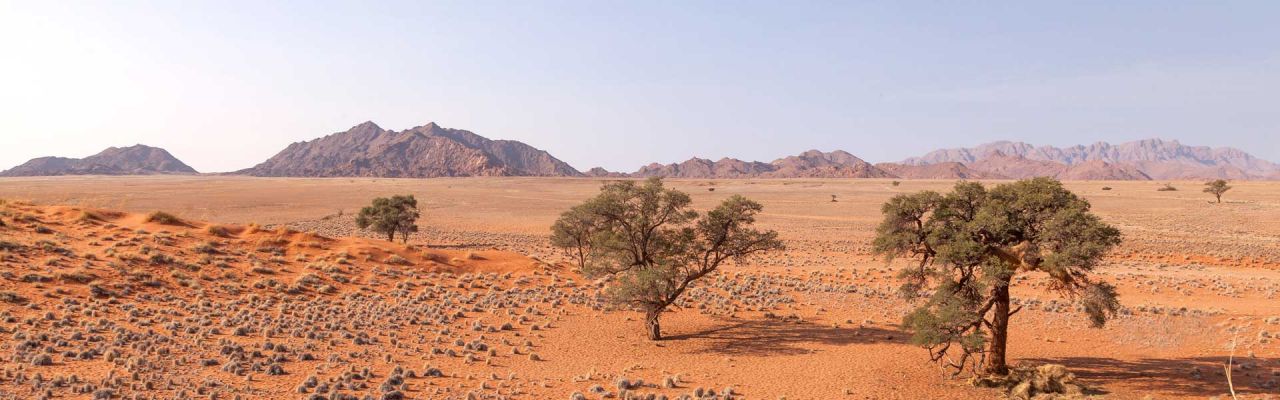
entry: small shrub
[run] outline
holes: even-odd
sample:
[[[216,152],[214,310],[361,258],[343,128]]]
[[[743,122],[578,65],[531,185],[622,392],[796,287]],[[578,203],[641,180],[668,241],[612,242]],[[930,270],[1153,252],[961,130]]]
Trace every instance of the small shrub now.
[[[201,242],[194,246],[193,250],[198,253],[211,254],[216,254],[217,250],[213,242]]]
[[[53,365],[53,360],[51,356],[47,354],[40,354],[32,358],[31,363],[34,366],[48,366]]]
[[[900,181],[896,181],[896,180],[891,182],[891,185],[895,187],[899,186],[901,183]]]
[[[24,297],[12,291],[0,291],[0,302],[22,305],[20,304],[26,304],[28,300]]]
[[[231,232],[227,227],[220,225],[211,225],[206,228],[206,232],[212,235],[220,237],[227,237],[231,236]]]
[[[77,217],[77,222],[83,222],[88,223],[86,222],[102,221],[102,217],[95,213],[91,211],[85,211],[80,212],[82,213]]]
[[[97,278],[97,276],[91,273],[81,270],[74,270],[76,271],[60,272],[55,276],[61,281],[71,283],[77,283],[82,284],[90,282]]]
[[[174,262],[174,258],[166,254],[160,253],[155,253],[150,255],[149,262],[153,265],[159,265],[170,264]]]
[[[1168,191],[1177,191],[1178,189],[1170,184],[1166,184],[1162,187],[1157,189],[1157,191],[1163,192]]]
[[[185,223],[178,217],[162,211],[155,211],[146,217],[146,222],[157,223],[167,225],[184,225]]]
[[[1101,188],[1101,190],[1105,191],[1109,191],[1113,189],[1112,188],[1108,186],[1105,186]]]

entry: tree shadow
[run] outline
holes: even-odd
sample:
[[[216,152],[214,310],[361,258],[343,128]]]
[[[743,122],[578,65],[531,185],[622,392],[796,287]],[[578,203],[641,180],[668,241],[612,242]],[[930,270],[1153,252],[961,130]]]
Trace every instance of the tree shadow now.
[[[802,346],[808,344],[843,345],[869,343],[887,343],[892,342],[905,343],[908,337],[901,332],[873,327],[836,327],[804,321],[787,320],[782,318],[770,318],[761,320],[732,320],[727,324],[699,331],[669,335],[663,339],[669,341],[697,340],[707,345],[698,351],[732,355],[766,356],[808,354],[816,351]]]
[[[1223,370],[1229,357],[1209,357],[1161,359],[1149,358],[1133,360],[1122,360],[1098,357],[1023,358],[1021,362],[1034,364],[1053,363],[1064,365],[1087,385],[1121,386],[1156,395],[1204,397],[1222,395],[1230,390]],[[1270,393],[1273,389],[1268,389],[1268,381],[1273,381],[1270,366],[1280,360],[1275,358],[1238,358],[1233,361],[1235,365],[1247,365],[1252,367],[1232,371],[1232,379],[1236,393]]]

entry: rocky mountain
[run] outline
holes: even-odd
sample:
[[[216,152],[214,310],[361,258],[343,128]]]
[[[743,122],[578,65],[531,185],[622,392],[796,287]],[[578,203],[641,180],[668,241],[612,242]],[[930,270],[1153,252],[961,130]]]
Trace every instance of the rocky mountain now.
[[[546,152],[517,141],[491,140],[465,130],[443,128],[433,123],[398,132],[383,129],[372,122],[365,122],[347,130],[309,141],[293,143],[276,155],[254,167],[236,173],[257,176],[330,177],[406,177],[419,178],[473,176],[583,176],[580,172]]]
[[[875,166],[895,176],[906,179],[1007,179],[1008,177],[999,174],[971,169],[964,164],[957,162],[943,162],[935,164],[919,165],[911,165],[896,163],[879,163]]]
[[[1051,177],[1057,177],[1068,170],[1068,166],[1058,162],[1039,160],[1033,160],[1020,155],[1008,155],[998,151],[994,151],[979,160],[966,164],[971,169],[1012,179],[1021,179],[1044,176]]]
[[[1061,180],[1151,180],[1151,177],[1133,165],[1124,163],[1114,164],[1099,160],[1092,160],[1070,165],[1066,169],[1055,177]]]
[[[927,165],[948,162],[957,162],[972,166],[992,154],[1019,157],[1034,161],[1046,161],[1071,166],[1080,165],[1091,162],[1103,162],[1085,168],[1095,172],[1098,168],[1117,169],[1124,171],[1107,171],[1104,175],[1114,173],[1137,176],[1134,172],[1139,172],[1151,179],[1266,179],[1280,174],[1280,165],[1257,158],[1241,150],[1226,147],[1216,148],[1183,145],[1177,141],[1169,141],[1158,139],[1147,139],[1115,145],[1102,141],[1088,146],[1079,145],[1063,148],[1048,146],[1037,147],[1023,142],[998,141],[969,148],[944,149],[931,152],[923,156],[904,160],[901,164],[912,165]]]
[[[46,157],[36,158],[8,170],[0,172],[0,176],[45,176],[68,175],[139,175],[162,174],[193,174],[198,172],[163,149],[139,144],[127,147],[111,147],[99,153],[82,159],[59,157]]]
[[[1129,163],[1114,164],[1099,160],[1092,160],[1070,165],[1052,161],[1030,159],[1020,155],[1009,155],[997,150],[967,166],[972,170],[984,175],[989,179],[1007,178],[1012,179],[1020,179],[1045,176],[1065,180],[1151,180],[1149,176]],[[938,165],[946,165],[954,163],[940,163],[916,167],[925,168]]]
[[[680,163],[664,164],[651,163],[628,175],[632,177],[651,177],[655,176],[679,178],[873,178],[888,178],[892,175],[846,152],[839,150],[827,153],[815,150],[810,150],[798,155],[781,158],[768,163],[725,158],[715,161],[695,157]]]
[[[742,178],[757,177],[776,170],[771,164],[759,162],[750,162],[729,158],[725,158],[715,161],[695,157],[680,163],[674,163],[665,165],[654,163],[642,167],[637,171],[629,175],[633,177],[652,177],[656,176],[663,177],[686,178]]]
[[[795,156],[790,156],[776,160],[771,163],[776,169],[769,177],[778,178],[806,177],[815,178],[890,178],[894,176],[851,154],[841,150],[825,153],[815,150],[810,150]]]
[[[618,172],[612,172],[605,169],[601,167],[595,167],[583,173],[586,177],[609,178],[620,178],[627,177],[629,174]]]

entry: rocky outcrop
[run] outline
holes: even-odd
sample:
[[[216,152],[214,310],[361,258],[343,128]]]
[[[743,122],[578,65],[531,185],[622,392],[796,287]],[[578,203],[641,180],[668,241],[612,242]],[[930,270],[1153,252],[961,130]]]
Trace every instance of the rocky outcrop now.
[[[59,157],[44,157],[33,159],[25,163],[0,173],[0,176],[46,176],[69,175],[141,175],[164,174],[193,174],[198,172],[163,149],[139,144],[127,147],[111,147],[99,153],[82,159]]]
[[[580,172],[546,152],[517,141],[487,139],[468,131],[443,128],[433,123],[398,132],[384,129],[371,122],[365,122],[350,129],[310,141],[294,143],[264,162],[236,173],[257,176],[326,177],[395,177],[418,178],[472,176],[583,176]]]

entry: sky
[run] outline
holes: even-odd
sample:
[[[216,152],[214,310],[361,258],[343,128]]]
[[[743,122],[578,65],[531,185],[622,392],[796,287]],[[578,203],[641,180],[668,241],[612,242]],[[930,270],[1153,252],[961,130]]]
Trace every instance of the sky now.
[[[202,173],[251,168],[293,142],[313,139],[369,121],[397,131],[432,122],[497,139],[519,140],[549,152],[583,171],[595,166],[630,172],[649,162],[677,162],[693,156],[767,161],[811,149],[843,149],[872,162],[895,161],[937,149],[1008,139],[1057,146],[1163,138],[1194,145],[1237,147],[1274,162],[1280,157],[1280,2],[1192,1],[947,2],[777,1],[350,1],[0,1],[0,170],[40,156],[84,157],[110,146],[141,144],[163,147]]]

